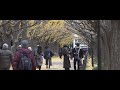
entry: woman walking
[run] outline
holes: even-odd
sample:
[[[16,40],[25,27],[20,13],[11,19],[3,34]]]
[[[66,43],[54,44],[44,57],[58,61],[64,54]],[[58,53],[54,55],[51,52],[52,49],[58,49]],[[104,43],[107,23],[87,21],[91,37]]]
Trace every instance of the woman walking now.
[[[43,58],[42,47],[41,46],[37,46],[37,51],[35,53],[36,64],[37,68],[39,68],[40,71],[43,63]]]

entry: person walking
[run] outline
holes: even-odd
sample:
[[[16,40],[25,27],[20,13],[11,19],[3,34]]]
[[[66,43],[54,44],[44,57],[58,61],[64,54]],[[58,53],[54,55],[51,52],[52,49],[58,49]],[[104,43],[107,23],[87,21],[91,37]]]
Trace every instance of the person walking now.
[[[72,51],[73,56],[74,60],[74,70],[76,70],[76,64],[77,66],[77,70],[80,70],[80,66],[82,65],[82,61],[81,61],[83,57],[83,53],[82,49],[79,48],[79,45],[76,45],[74,49]]]
[[[0,50],[0,70],[9,70],[10,68],[11,63],[12,65],[13,56],[11,51],[9,50],[8,49],[8,44],[4,43],[2,46],[2,48]]]
[[[43,63],[43,56],[42,47],[41,46],[37,46],[37,51],[36,49],[35,54],[36,66],[37,67],[38,67],[40,71]]]
[[[63,57],[64,55],[63,68],[65,68],[65,70],[70,70],[71,65],[70,62],[70,58],[69,51],[67,45],[64,45],[62,52]]]
[[[15,53],[15,57],[14,58],[12,66],[13,64],[13,70],[36,70],[35,62],[35,58],[33,52],[28,49],[29,44],[27,40],[23,40],[21,43],[21,47],[20,50]]]
[[[46,45],[44,53],[44,57],[46,61],[46,67],[47,69],[49,65],[49,69],[51,65],[52,67],[52,58],[54,55],[54,54],[51,49],[47,46]]]
[[[60,48],[58,52],[60,58],[62,58],[62,48]]]

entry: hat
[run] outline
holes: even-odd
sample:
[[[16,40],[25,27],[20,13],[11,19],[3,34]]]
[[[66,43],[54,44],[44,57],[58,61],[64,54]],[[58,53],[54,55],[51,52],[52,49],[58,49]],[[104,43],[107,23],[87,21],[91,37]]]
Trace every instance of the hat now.
[[[4,49],[8,49],[8,44],[4,43],[2,47]]]
[[[21,45],[17,46],[20,47],[21,47]]]
[[[32,51],[32,48],[30,47],[27,48],[31,51]]]
[[[21,44],[22,48],[28,48],[29,43],[28,42],[27,40],[22,40]]]

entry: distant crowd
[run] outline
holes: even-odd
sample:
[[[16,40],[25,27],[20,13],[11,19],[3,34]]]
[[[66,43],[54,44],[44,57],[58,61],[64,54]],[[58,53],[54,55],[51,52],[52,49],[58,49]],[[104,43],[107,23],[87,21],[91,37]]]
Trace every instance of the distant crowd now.
[[[59,56],[61,59],[63,55],[64,56],[63,65],[63,66],[65,69],[66,70],[70,70],[71,66],[70,60],[74,60],[73,61],[74,70],[80,70],[81,67],[83,67],[85,59],[87,59],[88,53],[88,49],[83,49],[79,47],[79,44],[78,44],[74,47],[76,48],[71,49],[66,45],[65,44],[63,48],[60,48],[59,52]]]
[[[39,45],[36,46],[36,49],[32,49],[29,45],[29,42],[26,40],[22,40],[21,43],[16,50],[15,54],[13,57],[13,52],[9,50],[8,49],[8,44],[4,43],[1,45],[0,50],[0,70],[10,70],[11,65],[14,71],[15,70],[36,70],[38,68],[40,70],[41,70],[43,63],[44,58],[45,60],[46,68],[50,68],[52,65],[52,57],[55,55],[53,51],[47,46],[46,45],[44,52],[41,46]],[[61,49],[60,47],[58,54],[59,52],[59,56],[62,60],[62,56],[64,58],[63,61],[63,68],[65,68],[65,70],[70,70],[71,67],[70,60],[74,60],[74,70],[80,70],[80,68],[83,64],[82,62],[82,58],[85,58],[87,56],[88,52],[88,50],[85,51],[85,50],[79,48],[79,45],[76,45],[76,47],[72,49],[68,48],[67,44],[66,46],[65,44]],[[77,64],[77,68],[76,66]]]

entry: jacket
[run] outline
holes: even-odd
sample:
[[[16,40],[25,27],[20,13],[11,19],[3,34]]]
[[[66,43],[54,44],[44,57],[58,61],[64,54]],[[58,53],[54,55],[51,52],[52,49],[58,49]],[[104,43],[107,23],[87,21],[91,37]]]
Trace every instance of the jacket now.
[[[12,62],[13,56],[12,57],[12,52],[9,50],[0,50],[0,69],[3,70],[9,70],[10,66]]]
[[[28,54],[30,59],[31,59],[32,65],[32,70],[36,70],[35,59],[33,52],[26,48],[21,48],[20,50],[15,53],[15,55],[14,59],[12,63],[13,67],[13,70],[17,70],[17,67],[19,66],[17,66],[20,60],[20,52],[23,52]]]

